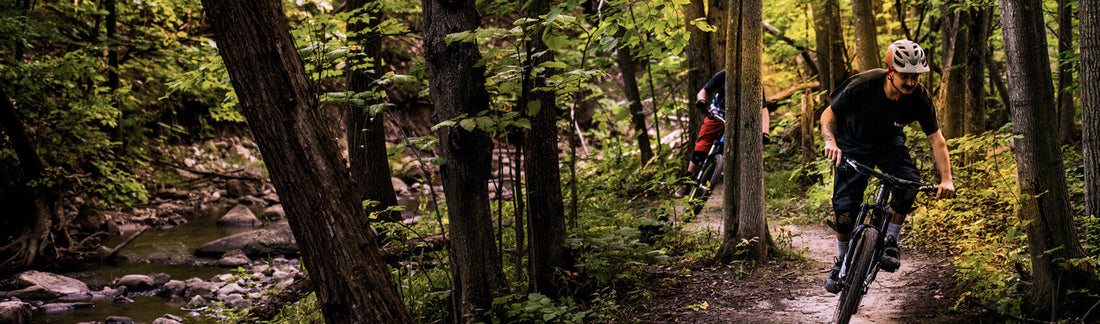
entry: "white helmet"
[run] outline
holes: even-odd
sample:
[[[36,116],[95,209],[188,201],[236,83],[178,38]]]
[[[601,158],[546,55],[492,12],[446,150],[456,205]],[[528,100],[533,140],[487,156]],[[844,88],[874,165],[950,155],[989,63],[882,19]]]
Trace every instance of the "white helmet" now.
[[[927,62],[925,52],[919,45],[914,42],[902,39],[895,42],[888,47],[885,60],[889,70],[907,73],[925,73],[930,71]]]

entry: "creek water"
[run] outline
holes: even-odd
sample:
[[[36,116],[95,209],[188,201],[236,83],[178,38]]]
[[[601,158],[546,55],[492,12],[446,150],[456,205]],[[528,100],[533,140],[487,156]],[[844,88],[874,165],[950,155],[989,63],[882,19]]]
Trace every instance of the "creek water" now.
[[[201,262],[211,260],[195,257],[193,251],[203,244],[227,236],[255,229],[247,228],[219,227],[216,222],[231,206],[208,206],[184,216],[189,222],[170,228],[150,228],[119,251],[127,260],[116,263],[95,263],[87,264],[77,271],[58,273],[85,282],[93,292],[111,284],[114,279],[131,274],[148,274],[165,273],[175,280],[185,281],[190,278],[208,280],[217,274],[230,273],[235,269],[230,269],[201,265]],[[134,301],[130,303],[117,303],[112,299],[92,299],[93,307],[54,313],[36,314],[31,323],[57,323],[102,322],[110,316],[126,316],[138,323],[149,323],[165,314],[171,314],[184,317],[190,312],[181,308],[188,302],[180,298],[163,298],[147,293],[123,294]],[[258,215],[262,214],[263,206],[249,207]],[[124,233],[123,238],[132,233]]]

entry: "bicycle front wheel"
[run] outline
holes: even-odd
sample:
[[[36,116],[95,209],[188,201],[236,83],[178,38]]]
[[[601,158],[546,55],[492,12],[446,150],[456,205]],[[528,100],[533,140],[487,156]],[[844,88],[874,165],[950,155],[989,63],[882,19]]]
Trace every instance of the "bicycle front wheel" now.
[[[840,296],[840,302],[837,308],[835,323],[841,324],[845,324],[849,322],[850,318],[858,309],[865,290],[866,281],[875,253],[875,245],[879,235],[878,231],[873,228],[866,228],[858,238],[857,244],[852,253],[856,253],[851,258],[853,261],[848,272],[845,276],[843,290]]]
[[[719,153],[713,158],[706,161],[700,171],[697,184],[693,187],[689,196],[689,200],[692,205],[692,216],[698,216],[705,205],[719,177],[722,157]]]

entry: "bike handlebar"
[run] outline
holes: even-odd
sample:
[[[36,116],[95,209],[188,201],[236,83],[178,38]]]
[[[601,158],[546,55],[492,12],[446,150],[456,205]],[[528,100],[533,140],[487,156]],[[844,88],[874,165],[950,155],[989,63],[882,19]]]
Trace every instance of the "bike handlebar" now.
[[[895,177],[895,176],[877,171],[870,167],[847,157],[843,157],[843,162],[853,167],[856,171],[864,174],[868,174],[887,182],[892,187],[911,189],[931,194],[936,192],[938,188],[934,186]]]

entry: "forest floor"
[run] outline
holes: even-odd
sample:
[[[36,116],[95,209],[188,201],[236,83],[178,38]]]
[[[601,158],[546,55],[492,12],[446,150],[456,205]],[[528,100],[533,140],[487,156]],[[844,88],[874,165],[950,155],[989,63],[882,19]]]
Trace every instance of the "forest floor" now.
[[[649,275],[661,285],[647,308],[648,314],[637,317],[639,321],[650,323],[827,323],[832,320],[839,296],[826,292],[822,285],[836,253],[835,240],[831,230],[824,224],[775,224],[778,220],[770,219],[769,224],[774,237],[780,232],[789,239],[789,257],[772,257],[763,264],[702,265],[697,262],[663,265]],[[970,309],[953,310],[958,294],[954,291],[953,268],[950,256],[927,249],[905,245],[903,231],[902,252],[902,267],[893,273],[880,272],[862,302],[857,314],[852,317],[851,323],[936,323],[989,321],[981,312]],[[719,186],[704,210],[702,218],[690,224],[693,230],[712,230],[720,234],[721,224],[720,206],[722,193]]]

